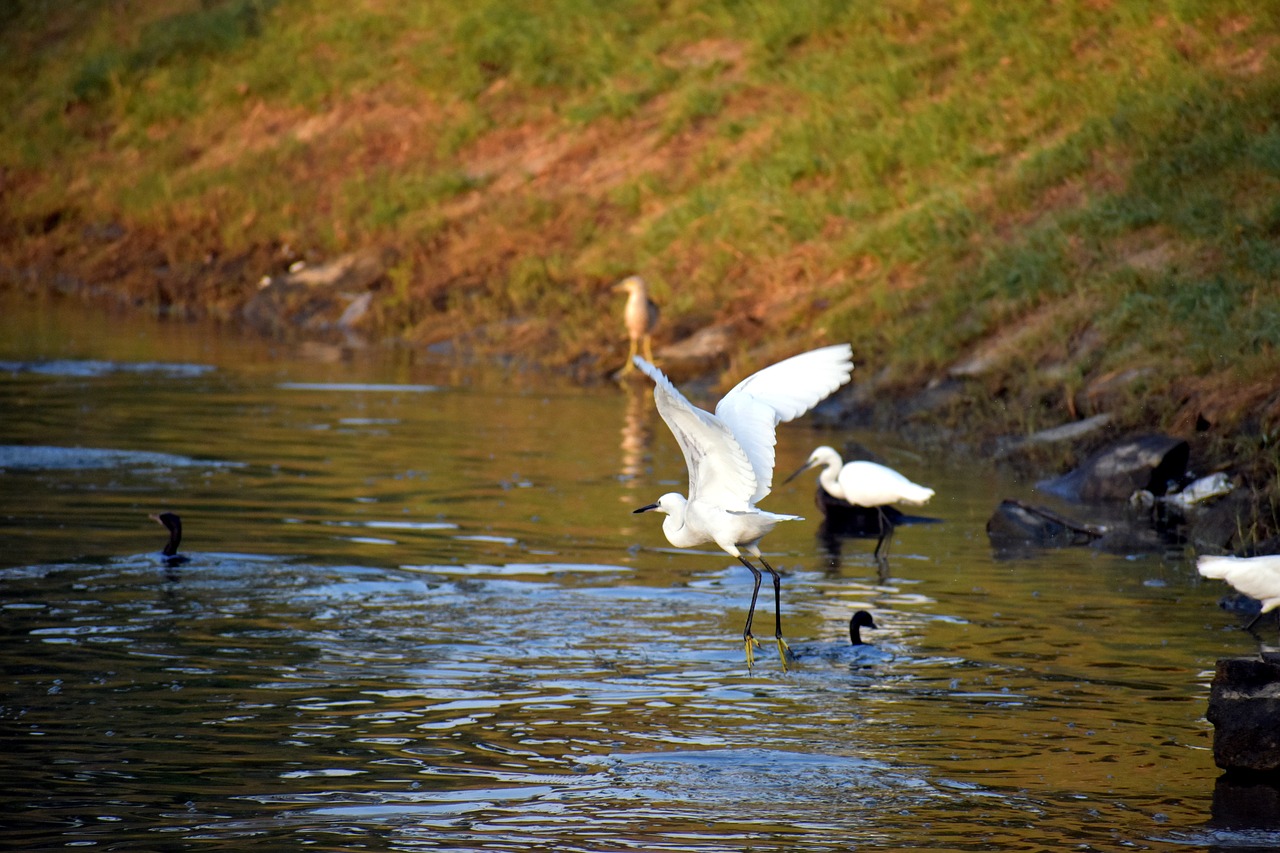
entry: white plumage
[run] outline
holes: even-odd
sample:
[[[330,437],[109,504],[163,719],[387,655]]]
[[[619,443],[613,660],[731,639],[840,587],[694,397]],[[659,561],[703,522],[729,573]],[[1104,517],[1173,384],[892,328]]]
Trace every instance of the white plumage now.
[[[879,509],[882,533],[876,548],[876,556],[880,555],[880,547],[892,530],[892,524],[882,510],[884,506],[899,503],[918,505],[926,503],[935,493],[933,489],[916,484],[895,470],[874,462],[859,460],[843,463],[839,453],[829,446],[820,446],[813,451],[804,465],[788,478],[787,482],[810,468],[822,466],[818,484],[827,494],[854,506]]]
[[[775,459],[776,425],[799,417],[850,379],[852,368],[852,346],[843,344],[811,351],[779,362],[744,379],[721,400],[713,414],[693,406],[655,366],[636,356],[633,362],[655,382],[654,398],[659,412],[681,447],[689,475],[688,497],[673,492],[634,512],[657,510],[667,515],[662,528],[670,544],[683,549],[712,541],[741,562],[753,573],[755,584],[743,636],[748,665],[753,665],[751,624],[762,575],[743,555],[756,557],[772,576],[775,594],[776,635],[784,666],[786,645],[780,629],[780,575],[763,559],[757,543],[782,520],[799,520],[799,516],[775,514],[757,509],[755,503],[770,493]]]
[[[845,463],[834,449],[828,446],[820,446],[813,451],[802,471],[817,465],[824,466],[819,476],[819,483],[827,493],[856,506],[874,508],[897,503],[920,505],[932,498],[935,493],[933,489],[916,484],[895,470],[871,461],[857,460]]]
[[[1224,580],[1238,591],[1262,602],[1260,616],[1280,607],[1280,554],[1245,558],[1228,556],[1217,556],[1203,555],[1197,559],[1197,569],[1201,575],[1208,578]],[[1250,626],[1258,620],[1256,616]]]

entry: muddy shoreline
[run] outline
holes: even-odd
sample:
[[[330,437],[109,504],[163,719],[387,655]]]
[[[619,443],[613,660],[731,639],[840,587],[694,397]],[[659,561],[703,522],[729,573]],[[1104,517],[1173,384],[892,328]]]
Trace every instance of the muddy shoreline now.
[[[624,335],[611,345],[566,350],[560,336],[536,333],[516,319],[498,328],[471,324],[456,311],[440,311],[434,323],[396,328],[402,318],[387,303],[386,265],[395,254],[384,251],[357,253],[329,262],[309,264],[272,248],[228,260],[209,255],[202,264],[132,267],[113,279],[100,279],[98,268],[81,275],[50,265],[4,270],[0,285],[31,298],[63,298],[172,321],[211,321],[236,331],[292,343],[314,343],[354,350],[389,345],[428,349],[435,357],[490,361],[564,375],[584,383],[611,382],[625,355]],[[994,396],[979,373],[950,372],[915,388],[882,381],[870,365],[860,363],[852,383],[816,409],[810,417],[823,428],[893,431],[926,454],[964,454],[983,458],[1033,483],[1063,474],[1099,449],[1137,434],[1160,432],[1158,424],[1133,423],[1132,418],[1103,411],[1019,434],[1008,431],[1008,406],[1017,404]],[[1166,549],[1181,540],[1195,551],[1243,551],[1280,533],[1270,495],[1269,456],[1227,458],[1210,425],[1202,422],[1188,434],[1173,434],[1189,446],[1188,477],[1224,472],[1234,485],[1231,495],[1186,517],[1185,532],[1160,541]],[[669,374],[692,392],[713,395],[744,370],[734,365],[735,330],[750,327],[749,318],[739,318],[658,345],[657,357]],[[1092,520],[1114,518],[1131,527],[1135,513],[1121,501],[1080,506],[1080,517]],[[258,274],[265,264],[274,274]]]

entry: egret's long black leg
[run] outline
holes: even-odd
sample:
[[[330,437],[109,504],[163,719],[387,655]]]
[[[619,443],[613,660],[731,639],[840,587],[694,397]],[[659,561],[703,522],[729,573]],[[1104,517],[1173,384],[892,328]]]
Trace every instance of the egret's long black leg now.
[[[757,642],[753,636],[751,628],[762,578],[760,571],[744,558],[738,555],[740,562],[750,570],[753,576],[754,582],[753,592],[744,628],[743,638],[748,669],[752,668],[754,663],[753,646]]]
[[[761,556],[758,558],[767,571],[771,574],[773,583],[775,603],[775,635],[783,670],[787,671],[787,656],[789,649],[782,635],[780,608],[780,574]]]
[[[775,602],[775,636],[780,639],[782,636],[780,613],[780,574],[762,557],[758,558],[766,570],[771,574],[773,583]]]
[[[887,558],[888,550],[888,543],[891,539],[894,531],[894,526],[884,511],[883,507],[877,507],[880,524],[880,535],[874,553],[874,557],[879,560]],[[882,555],[882,545],[884,550]]]
[[[1255,624],[1267,614],[1261,611],[1243,628],[1247,632],[1252,632]]]

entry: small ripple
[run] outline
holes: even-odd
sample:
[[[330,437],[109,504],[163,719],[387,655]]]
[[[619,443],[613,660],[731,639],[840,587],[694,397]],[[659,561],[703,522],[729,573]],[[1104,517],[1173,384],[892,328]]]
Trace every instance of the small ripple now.
[[[368,383],[318,383],[296,382],[282,382],[275,386],[282,390],[314,391],[329,392],[395,392],[428,393],[440,390],[437,386],[421,384],[390,384]]]
[[[614,565],[578,563],[513,563],[502,565],[478,564],[452,565],[405,565],[400,568],[409,571],[428,571],[439,574],[510,576],[530,575],[539,576],[547,576],[577,574],[632,573],[631,569]]]
[[[214,460],[203,460],[167,453],[113,449],[27,445],[2,445],[0,449],[0,469],[15,470],[88,470],[118,468],[134,469],[139,466],[158,469],[180,467],[202,467],[215,468],[242,467],[244,463]]]
[[[320,769],[289,771],[280,773],[280,778],[289,779],[320,778],[339,778],[366,775],[368,771],[342,768],[324,768]]]
[[[104,376],[116,373],[156,374],[180,378],[198,377],[214,371],[215,367],[203,364],[148,362],[117,362],[101,360],[82,360],[60,359],[44,361],[0,361],[0,371],[12,373],[30,373],[42,375],[89,378]]]

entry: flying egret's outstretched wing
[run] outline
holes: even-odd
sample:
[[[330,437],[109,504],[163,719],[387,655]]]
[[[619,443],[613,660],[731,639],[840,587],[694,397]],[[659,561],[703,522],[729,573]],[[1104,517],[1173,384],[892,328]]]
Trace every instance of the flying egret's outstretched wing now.
[[[654,396],[659,414],[669,427],[681,449],[689,472],[689,500],[706,500],[728,509],[743,509],[748,506],[751,496],[759,489],[753,465],[728,426],[715,416],[692,405],[674,386],[662,372],[638,355],[632,361],[655,382]]]
[[[775,460],[776,424],[799,417],[848,381],[853,369],[851,345],[846,343],[822,348],[791,357],[759,371],[740,382],[717,405],[715,414],[732,432],[748,459],[755,474],[756,488],[750,499],[752,504],[770,493]]]

